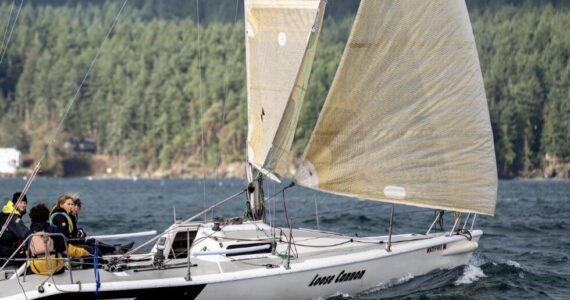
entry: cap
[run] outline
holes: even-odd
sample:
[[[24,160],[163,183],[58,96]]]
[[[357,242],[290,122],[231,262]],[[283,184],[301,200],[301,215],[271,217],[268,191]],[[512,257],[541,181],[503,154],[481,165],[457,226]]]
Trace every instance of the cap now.
[[[14,193],[11,201],[15,204],[18,200],[18,199],[22,194],[21,192],[18,192]],[[27,198],[25,194],[24,195],[22,198],[22,202],[23,201],[27,203]]]

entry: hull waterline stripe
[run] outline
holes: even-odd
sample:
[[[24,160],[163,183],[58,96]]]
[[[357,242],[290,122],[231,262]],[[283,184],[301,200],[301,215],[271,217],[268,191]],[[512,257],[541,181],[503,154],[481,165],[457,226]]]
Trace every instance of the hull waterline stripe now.
[[[93,291],[77,292],[73,292],[48,296],[40,299],[62,299],[60,300],[71,299],[75,300],[79,299],[83,300],[98,299],[110,299],[133,298],[138,300],[151,299],[171,300],[180,299],[194,299],[199,295],[206,285],[207,284],[200,284],[198,285],[191,285],[172,287],[151,288],[145,289],[124,290],[112,291],[99,291],[97,295]]]

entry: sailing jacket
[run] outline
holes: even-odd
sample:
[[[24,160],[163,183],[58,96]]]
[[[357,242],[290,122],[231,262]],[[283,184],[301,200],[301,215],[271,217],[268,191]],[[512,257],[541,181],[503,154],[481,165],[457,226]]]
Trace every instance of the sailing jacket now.
[[[71,234],[70,234],[72,239],[80,239],[79,234],[79,230],[77,226],[77,216],[76,216],[73,214],[67,214],[69,215],[72,222],[73,228]]]
[[[62,234],[64,234],[67,239],[71,239],[75,228],[73,218],[62,208],[57,208],[52,211],[50,215],[49,223],[57,227]]]
[[[49,223],[54,226],[68,239],[73,238],[72,234],[74,231],[75,225],[73,220],[71,216],[62,208],[57,208],[52,211],[50,216]],[[88,251],[81,247],[74,246],[68,242],[67,253],[69,257],[80,257],[85,256],[85,252]]]
[[[3,208],[0,217],[0,227],[4,225],[10,215],[10,213],[14,212],[11,220],[8,225],[6,230],[0,238],[0,258],[6,258],[10,257],[13,253],[19,246],[28,236],[30,234],[30,230],[26,226],[21,218],[21,213],[13,207],[13,202],[9,200]],[[21,257],[19,254],[15,257]]]

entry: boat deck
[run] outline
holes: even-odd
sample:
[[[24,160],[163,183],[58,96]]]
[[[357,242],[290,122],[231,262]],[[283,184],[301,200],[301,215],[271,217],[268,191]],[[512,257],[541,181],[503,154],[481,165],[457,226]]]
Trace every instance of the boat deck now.
[[[273,229],[266,225],[252,227],[248,224],[227,226],[218,231],[213,231],[210,227],[201,223],[191,248],[190,262],[187,257],[172,259],[165,259],[164,264],[158,267],[153,264],[154,253],[138,256],[136,261],[118,264],[119,268],[109,268],[101,265],[99,271],[99,283],[107,288],[119,287],[123,288],[135,288],[142,283],[147,282],[163,285],[186,280],[188,273],[188,264],[191,263],[190,274],[191,281],[196,283],[229,280],[247,272],[251,274],[258,272],[270,272],[274,270],[294,269],[307,264],[320,264],[324,262],[339,261],[343,258],[373,253],[379,255],[386,252],[387,236],[369,237],[363,238],[346,236],[335,233],[306,229],[296,229],[292,231],[293,241],[290,245],[288,241],[290,234],[289,229],[283,228]],[[77,292],[83,289],[94,289],[96,280],[93,269],[70,269],[61,274],[52,276],[30,275],[14,277],[10,281],[0,277],[0,297],[22,295],[22,291],[35,292],[39,287],[48,288],[53,287],[60,291]],[[271,244],[275,240],[275,246],[264,253],[240,253],[233,255],[207,253],[213,250],[227,249],[229,245]],[[427,239],[435,238],[443,234],[418,235],[406,234],[392,236],[392,250],[396,252],[423,242]],[[14,284],[13,279],[18,280],[20,284]]]

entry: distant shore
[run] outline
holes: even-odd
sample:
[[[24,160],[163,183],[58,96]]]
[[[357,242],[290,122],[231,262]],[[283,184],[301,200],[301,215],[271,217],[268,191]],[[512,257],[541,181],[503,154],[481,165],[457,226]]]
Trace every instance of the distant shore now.
[[[64,179],[81,178],[92,180],[105,180],[109,179],[118,180],[137,180],[141,179],[145,180],[176,179],[195,179],[218,180],[226,179],[245,180],[245,172],[240,176],[233,167],[229,171],[226,170],[217,174],[211,171],[206,173],[206,174],[198,172],[194,173],[178,174],[174,175],[167,172],[155,172],[151,173],[145,172],[141,173],[119,174],[110,174],[100,173],[86,174],[78,176],[60,176],[39,174],[38,178],[60,178]],[[532,176],[523,176],[505,177],[499,176],[499,180],[534,180],[538,181],[545,180],[568,180],[570,177],[566,176],[556,176],[547,177],[549,176],[540,177],[535,175],[544,172],[538,171],[534,171]],[[0,179],[21,179],[25,180],[30,176],[31,172],[25,172],[19,171],[15,174],[0,174]],[[292,178],[292,176],[288,176],[287,178]],[[561,173],[568,175],[567,171],[566,173]]]
[[[59,168],[52,168],[47,171],[42,169],[37,176],[49,178],[80,178],[103,179],[197,179],[245,179],[246,162],[221,163],[217,166],[210,166],[198,163],[188,163],[184,165],[174,164],[164,168],[150,168],[142,171],[132,167],[124,160],[115,157],[103,155],[76,155],[62,159]],[[513,179],[535,179],[539,180],[550,179],[570,179],[570,164],[554,160],[546,160],[543,167],[527,171],[522,174],[508,174],[501,172],[501,168],[497,165],[499,178],[504,180]],[[31,160],[26,163],[26,167],[19,168],[15,174],[0,174],[0,178],[26,178],[30,175],[35,163]],[[295,176],[293,167],[285,178],[291,178]]]

